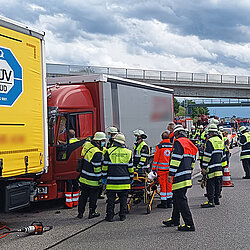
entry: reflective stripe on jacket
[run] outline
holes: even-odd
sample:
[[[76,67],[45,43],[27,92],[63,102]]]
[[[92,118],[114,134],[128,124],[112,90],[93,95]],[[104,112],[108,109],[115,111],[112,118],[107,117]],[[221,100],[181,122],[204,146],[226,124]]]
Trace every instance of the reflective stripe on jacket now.
[[[137,169],[144,168],[147,166],[149,157],[150,155],[150,151],[148,146],[145,141],[141,141],[140,144],[135,144],[134,149],[134,155],[133,164],[134,168],[139,168]]]
[[[208,141],[206,142],[203,160],[202,168],[206,169],[206,173],[207,173],[209,179],[211,179],[218,176],[222,176],[223,175],[222,170],[222,168],[226,166],[227,164],[224,146],[224,142],[216,135],[208,139]]]
[[[173,178],[173,184],[172,189],[173,191],[187,187],[188,188],[192,186],[191,176],[195,161],[195,157],[198,151],[197,147],[187,138],[185,137],[180,137],[175,141],[171,157],[170,164],[169,175],[174,177]]]
[[[101,170],[103,155],[101,150],[96,146],[94,142],[86,142],[83,147],[81,155],[84,156],[84,161],[81,174],[80,175],[79,182],[93,187],[97,187],[100,185],[101,177]]]
[[[106,190],[119,191],[128,190],[132,187],[131,186],[130,184],[133,179],[134,175],[134,173],[132,161],[132,151],[118,144],[114,142],[113,146],[107,150],[105,154],[104,159],[102,171],[103,179],[107,180],[106,186]]]
[[[161,141],[159,145],[156,146],[156,151],[154,155],[153,165],[152,170],[154,171],[158,170],[159,171],[168,171],[169,169],[170,156],[172,151],[173,144],[171,142],[170,144],[170,139],[165,139]]]
[[[240,159],[242,160],[246,159],[250,159],[250,132],[245,132],[245,134],[244,132],[240,138],[240,145],[242,146],[242,150],[240,155]]]

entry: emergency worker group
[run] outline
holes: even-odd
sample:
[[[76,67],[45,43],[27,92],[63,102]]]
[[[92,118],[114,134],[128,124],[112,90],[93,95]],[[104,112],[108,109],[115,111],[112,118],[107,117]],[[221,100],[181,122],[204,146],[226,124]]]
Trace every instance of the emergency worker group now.
[[[124,134],[120,132],[116,127],[109,127],[106,132],[108,136],[103,132],[96,132],[92,138],[88,138],[82,148],[78,182],[80,187],[80,194],[78,205],[78,218],[82,219],[88,202],[89,204],[89,211],[88,218],[91,219],[101,215],[97,210],[97,201],[104,193],[107,197],[106,215],[105,220],[109,222],[113,221],[115,216],[114,209],[116,204],[120,205],[119,217],[120,221],[125,221],[127,214],[127,201],[129,192],[134,179],[134,172],[141,174],[148,174],[150,170],[154,177],[158,179],[159,185],[161,202],[157,206],[157,208],[172,208],[172,214],[170,218],[162,223],[167,227],[177,226],[179,231],[195,231],[195,226],[186,196],[188,189],[192,187],[192,183],[191,176],[197,156],[200,162],[201,174],[201,183],[205,183],[207,201],[201,204],[201,208],[210,208],[220,205],[220,201],[222,188],[222,179],[224,168],[229,165],[230,153],[229,143],[227,137],[227,132],[220,126],[218,120],[212,119],[206,128],[201,125],[197,127],[193,126],[190,132],[181,125],[169,123],[166,129],[162,134],[160,143],[156,146],[156,150],[153,158],[152,169],[149,169],[150,149],[146,142],[147,136],[143,130],[137,129],[133,131],[134,137],[134,147],[133,152],[126,147],[126,140]],[[244,179],[250,179],[250,133],[245,126],[239,127],[239,143],[242,148],[240,156],[245,174]],[[184,224],[180,225],[180,217],[182,217]]]

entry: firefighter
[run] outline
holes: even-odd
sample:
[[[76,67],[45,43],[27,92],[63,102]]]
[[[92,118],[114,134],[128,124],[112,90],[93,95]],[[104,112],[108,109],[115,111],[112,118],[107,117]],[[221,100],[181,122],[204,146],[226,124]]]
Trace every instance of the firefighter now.
[[[245,126],[241,126],[239,129],[240,133],[240,140],[239,144],[242,148],[240,156],[240,158],[242,162],[243,168],[245,172],[245,177],[244,175],[243,179],[250,179],[250,133],[246,127]]]
[[[170,122],[167,127],[167,130],[171,131],[170,132],[169,136],[171,144],[172,143],[174,142],[174,133],[173,133],[175,126],[174,122]]]
[[[107,128],[108,138],[109,140],[107,144],[107,149],[111,147],[112,147],[113,141],[114,136],[119,132],[117,128],[113,126]]]
[[[219,131],[219,135],[224,142],[224,137],[223,139],[224,135],[223,136],[224,128],[223,126],[219,126],[218,129],[219,129],[218,133]]]
[[[107,196],[108,200],[107,201],[106,217],[105,220],[111,222],[113,221],[116,195],[118,195],[120,203],[120,211],[119,213],[120,221],[124,221],[126,219],[128,191],[130,190],[133,179],[134,173],[132,159],[132,151],[126,148],[125,143],[125,136],[121,133],[117,133],[114,137],[114,141],[112,147],[107,150],[104,157],[104,162],[102,170],[103,178],[103,182],[106,186]]]
[[[132,155],[134,156],[133,161],[133,165],[136,172],[138,172],[138,174],[143,174],[147,168],[148,162],[150,155],[150,151],[147,143],[143,140],[147,138],[147,136],[144,131],[140,129],[135,129],[137,130],[133,131],[135,138],[134,154]]]
[[[224,144],[224,148],[226,156],[227,164],[228,168],[229,166],[229,161],[231,153],[230,152],[229,141],[228,137],[228,133],[229,132],[225,131],[223,132],[222,132]]]
[[[101,181],[101,170],[103,158],[103,154],[101,150],[104,145],[106,141],[106,137],[105,133],[101,132],[96,132],[91,142],[86,142],[83,147],[81,154],[83,158],[83,164],[82,169],[79,180],[80,185],[81,193],[78,206],[78,215],[77,217],[81,219],[83,215],[88,198],[89,198],[89,219],[100,216],[100,213],[96,212],[96,205],[100,187]]]
[[[179,127],[174,129],[174,136],[177,138],[174,144],[170,162],[169,177],[168,176],[169,182],[173,175],[173,183],[172,187],[173,193],[173,209],[171,218],[166,221],[162,223],[168,227],[174,226],[178,226],[178,231],[195,231],[195,228],[191,213],[188,204],[186,195],[187,189],[191,187],[192,183],[191,176],[195,161],[195,157],[198,151],[197,147],[187,138],[188,135],[183,127]],[[180,213],[185,224],[180,226]]]
[[[194,138],[198,140],[200,140],[200,137],[203,131],[203,127],[204,129],[203,125],[202,125],[198,126],[198,127],[196,131],[195,136]]]
[[[154,155],[153,165],[152,170],[156,176],[156,172],[157,173],[158,179],[160,185],[160,189],[161,203],[157,205],[157,208],[172,208],[172,195],[173,197],[172,188],[172,179],[170,183],[169,181],[168,183],[169,170],[169,166],[170,156],[172,149],[173,145],[170,141],[169,137],[170,131],[167,131],[162,133],[162,140],[159,145],[156,146],[156,151]]]
[[[77,206],[78,204],[80,191],[79,189],[78,180],[76,179],[71,179],[66,181],[65,203],[65,207],[68,208],[72,208]],[[76,137],[75,139],[75,131],[71,129],[69,131],[69,144],[79,141]],[[65,154],[65,159],[66,157],[66,152]]]
[[[220,205],[219,198],[221,193],[222,185],[223,167],[227,166],[226,165],[226,157],[224,149],[224,142],[220,139],[217,127],[215,124],[211,124],[208,129],[208,139],[205,146],[202,169],[202,174],[207,176],[207,195],[208,201],[201,205],[202,209],[203,208],[215,207],[215,205]]]
[[[193,141],[195,140],[195,136],[196,132],[195,127],[193,124],[191,127],[191,130],[189,134],[189,138],[192,142]]]

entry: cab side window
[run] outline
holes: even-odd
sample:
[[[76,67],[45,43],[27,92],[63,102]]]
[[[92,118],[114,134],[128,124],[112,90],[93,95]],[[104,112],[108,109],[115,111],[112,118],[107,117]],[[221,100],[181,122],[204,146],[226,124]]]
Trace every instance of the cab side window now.
[[[93,112],[83,112],[81,113],[71,113],[65,114],[62,116],[58,118],[58,130],[56,144],[61,146],[57,148],[57,153],[56,153],[58,162],[59,161],[66,161],[69,156],[67,158],[67,153],[69,144],[72,144],[80,140],[82,140],[89,136],[92,136],[94,131],[93,130],[94,125],[93,124]]]

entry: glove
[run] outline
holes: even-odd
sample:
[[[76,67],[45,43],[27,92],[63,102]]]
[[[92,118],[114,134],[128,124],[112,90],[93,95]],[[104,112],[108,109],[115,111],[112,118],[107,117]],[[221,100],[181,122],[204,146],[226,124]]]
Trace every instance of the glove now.
[[[102,179],[102,182],[105,186],[107,182],[107,179]]]
[[[156,177],[157,175],[157,171],[155,170],[153,170],[153,173]]]

